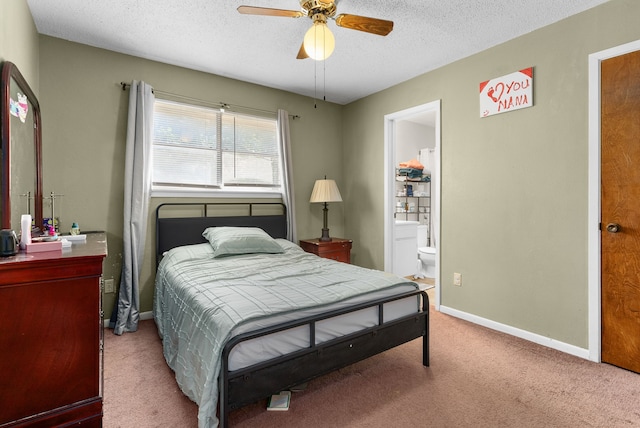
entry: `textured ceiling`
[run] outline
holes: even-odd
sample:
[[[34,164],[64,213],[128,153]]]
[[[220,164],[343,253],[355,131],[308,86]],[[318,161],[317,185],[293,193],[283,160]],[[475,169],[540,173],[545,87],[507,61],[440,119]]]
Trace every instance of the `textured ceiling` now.
[[[27,0],[39,33],[84,44],[293,92],[341,104],[345,104],[547,25],[605,2],[604,0],[337,0],[338,12],[394,20],[394,30],[384,37],[338,27],[331,20],[328,24],[336,37],[336,48],[332,56],[324,62],[295,59],[305,33],[311,25],[311,19],[241,15],[235,10],[241,5],[299,10],[299,0]]]

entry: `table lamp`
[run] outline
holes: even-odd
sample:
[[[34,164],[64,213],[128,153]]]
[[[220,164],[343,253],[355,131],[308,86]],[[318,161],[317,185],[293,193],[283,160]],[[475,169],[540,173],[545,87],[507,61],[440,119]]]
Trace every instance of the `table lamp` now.
[[[323,214],[323,223],[322,236],[318,239],[322,242],[327,242],[332,240],[329,235],[329,231],[327,223],[328,208],[327,203],[330,202],[341,202],[342,200],[339,190],[334,180],[328,179],[325,178],[320,180],[316,180],[310,199],[310,203],[324,203]]]

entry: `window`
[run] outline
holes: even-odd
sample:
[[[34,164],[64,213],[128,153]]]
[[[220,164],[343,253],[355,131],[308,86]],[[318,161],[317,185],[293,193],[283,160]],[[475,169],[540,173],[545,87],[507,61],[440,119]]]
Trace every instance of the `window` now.
[[[179,197],[182,193],[203,192],[270,193],[279,192],[282,183],[279,145],[276,119],[220,111],[216,109],[157,99],[154,106],[154,121],[152,191],[156,193],[172,193]]]

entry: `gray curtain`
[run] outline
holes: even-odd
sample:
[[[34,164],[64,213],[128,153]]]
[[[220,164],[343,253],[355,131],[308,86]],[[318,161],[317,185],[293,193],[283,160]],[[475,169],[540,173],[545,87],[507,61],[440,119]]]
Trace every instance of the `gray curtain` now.
[[[154,96],[152,87],[144,82],[133,81],[130,88],[125,168],[124,209],[123,252],[122,272],[115,321],[112,316],[114,333],[120,335],[124,332],[132,332],[137,330],[139,319],[139,279],[143,258],[146,235],[148,210],[151,182],[151,170],[152,164],[150,159],[152,141]]]
[[[282,149],[281,153],[284,179],[282,196],[283,202],[287,209],[287,222],[288,226],[287,235],[287,239],[297,244],[295,216],[295,208],[293,182],[292,160],[291,151],[291,143],[289,125],[289,115],[287,111],[279,109],[277,115],[278,136],[280,140]]]

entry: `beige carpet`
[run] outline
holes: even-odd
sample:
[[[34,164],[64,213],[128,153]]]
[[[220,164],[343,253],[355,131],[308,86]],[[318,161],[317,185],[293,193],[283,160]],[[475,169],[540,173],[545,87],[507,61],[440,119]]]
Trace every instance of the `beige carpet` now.
[[[640,427],[640,375],[605,364],[596,364],[469,323],[431,310],[431,367],[421,366],[421,342],[417,340],[310,382],[306,391],[293,394],[290,410],[285,412],[266,412],[266,400],[231,413],[230,427],[414,427]],[[117,337],[109,330],[105,331],[104,427],[197,427],[197,406],[184,396],[176,385],[173,374],[163,359],[161,345],[153,321],[143,321],[138,332]]]

